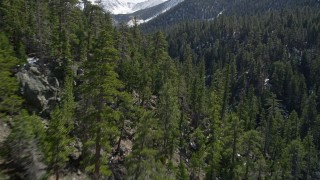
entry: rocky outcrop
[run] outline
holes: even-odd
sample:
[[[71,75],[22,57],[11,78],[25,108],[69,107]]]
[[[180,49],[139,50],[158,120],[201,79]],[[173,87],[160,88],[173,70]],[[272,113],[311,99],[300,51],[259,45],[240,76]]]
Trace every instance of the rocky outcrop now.
[[[33,107],[35,111],[45,114],[49,112],[54,106],[58,99],[57,95],[58,95],[60,85],[56,77],[53,77],[51,73],[46,69],[46,73],[42,73],[45,71],[40,69],[36,63],[29,63],[22,67],[16,75],[21,85],[21,93],[25,98],[29,106]]]

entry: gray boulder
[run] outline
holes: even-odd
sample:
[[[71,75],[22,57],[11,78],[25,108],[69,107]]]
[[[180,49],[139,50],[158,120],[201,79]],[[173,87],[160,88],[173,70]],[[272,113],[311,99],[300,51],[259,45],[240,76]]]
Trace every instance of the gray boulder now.
[[[49,75],[44,75],[37,64],[26,64],[23,68],[22,67],[16,75],[21,85],[21,93],[25,98],[28,104],[35,108],[38,112],[43,113],[49,112],[58,100],[59,88],[60,87],[59,82],[56,78],[50,75],[51,73],[47,71],[45,72]]]

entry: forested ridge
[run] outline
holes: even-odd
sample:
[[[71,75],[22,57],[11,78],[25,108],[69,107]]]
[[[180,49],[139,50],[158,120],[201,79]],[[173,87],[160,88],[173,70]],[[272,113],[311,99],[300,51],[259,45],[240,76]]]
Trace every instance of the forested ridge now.
[[[168,12],[162,14],[153,19],[149,22],[141,25],[141,29],[146,32],[154,31],[160,29],[166,31],[168,27],[176,24],[195,21],[200,20],[214,20],[222,14],[230,16],[250,16],[259,14],[263,14],[272,11],[277,11],[287,9],[298,8],[308,6],[315,8],[320,8],[320,2],[317,0],[289,0],[291,1],[283,0],[262,0],[264,1],[256,0],[202,0],[198,1],[190,0],[184,0],[184,1],[168,11]]]
[[[51,1],[47,0],[0,0],[0,131],[0,179],[177,179],[320,179],[320,33],[320,7],[308,2],[293,1],[287,6],[281,6],[281,2],[274,8],[263,8],[271,1],[263,0],[247,6],[232,6],[232,13],[226,12],[213,19],[184,22],[171,27],[164,26],[164,32],[143,33],[137,24],[130,28],[125,25],[113,27],[111,16],[98,4],[92,4],[88,1],[68,0]],[[243,1],[225,2],[239,4]]]

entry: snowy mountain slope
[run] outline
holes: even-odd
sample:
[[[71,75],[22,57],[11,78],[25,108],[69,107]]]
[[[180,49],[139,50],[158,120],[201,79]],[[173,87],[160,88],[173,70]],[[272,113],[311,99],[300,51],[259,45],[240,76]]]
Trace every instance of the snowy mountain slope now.
[[[102,3],[105,9],[113,14],[121,14],[130,13],[132,12],[132,8],[134,5],[135,4],[131,2],[127,2],[118,0],[103,0]]]
[[[168,0],[164,2],[155,6],[153,6],[148,8],[142,9],[138,11],[128,14],[123,14],[113,15],[113,17],[116,23],[122,23],[120,22],[127,23],[128,25],[132,25],[132,20],[135,16],[137,19],[139,24],[147,22],[158,16],[163,13],[174,7],[180,3],[184,1],[185,0]]]
[[[138,3],[135,5],[134,6],[132,10],[134,11],[132,12],[140,11],[138,10],[146,9],[152,7],[153,7],[160,4],[165,2],[169,0],[148,0],[143,2]]]
[[[137,11],[155,6],[165,2],[169,0],[102,0],[101,2],[106,10],[110,12],[112,13],[110,14],[129,14]],[[93,2],[95,2],[95,0],[90,0]]]
[[[127,23],[129,25],[133,25],[132,21],[133,17],[137,18],[139,24],[150,21],[151,20],[161,14],[165,12],[175,6],[181,2],[185,1],[183,0],[101,0],[101,4],[103,5],[104,9],[110,12],[113,16],[113,17],[115,24],[123,23]],[[100,1],[96,0],[89,0],[93,3],[97,3]]]

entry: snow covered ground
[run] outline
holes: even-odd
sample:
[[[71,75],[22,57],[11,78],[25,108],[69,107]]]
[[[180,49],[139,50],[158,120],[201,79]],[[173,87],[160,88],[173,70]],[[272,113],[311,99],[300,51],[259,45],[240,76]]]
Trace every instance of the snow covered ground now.
[[[169,0],[102,0],[102,3],[105,9],[113,14],[129,14],[137,11],[155,6],[167,1]],[[94,3],[97,1],[95,0],[90,0]]]

